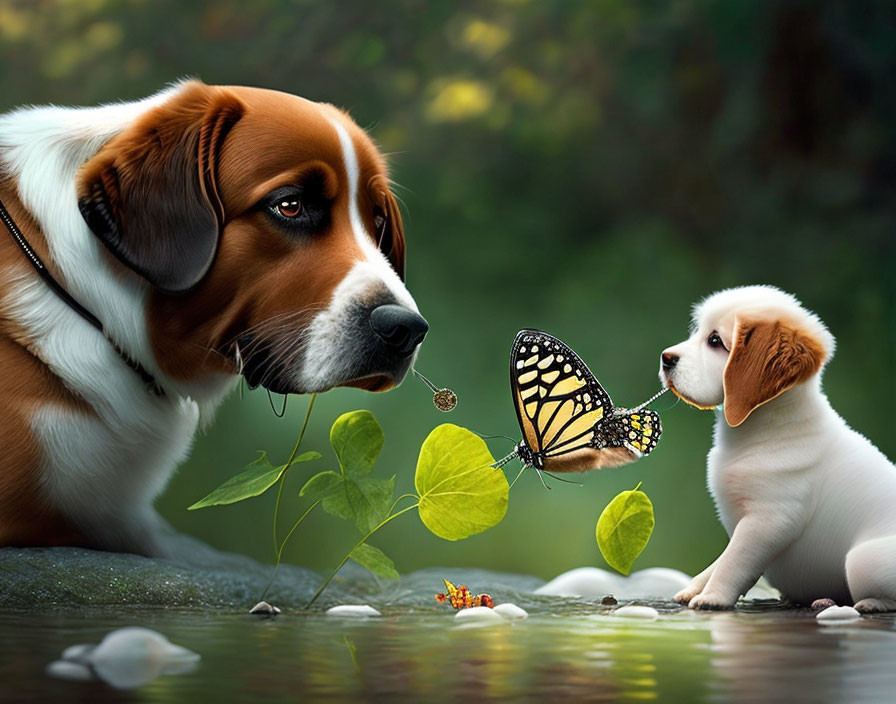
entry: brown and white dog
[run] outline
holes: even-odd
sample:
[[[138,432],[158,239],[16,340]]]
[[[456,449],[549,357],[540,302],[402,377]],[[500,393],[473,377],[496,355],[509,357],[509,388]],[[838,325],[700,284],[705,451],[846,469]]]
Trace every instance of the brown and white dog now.
[[[834,352],[834,339],[819,318],[804,308],[794,297],[770,286],[749,286],[717,292],[695,307],[691,338],[662,352],[660,376],[679,397],[698,408],[718,408],[713,445],[707,459],[708,485],[730,542],[722,554],[674,598],[692,608],[710,609],[729,608],[763,575],[791,601],[808,604],[821,598],[854,605],[860,612],[896,610],[896,468],[869,440],[852,430],[831,406],[821,387],[821,371]]]
[[[345,385],[381,392],[402,381],[428,328],[403,282],[404,236],[383,159],[369,137],[341,110],[280,92],[244,87],[215,87],[192,81],[177,84],[145,100],[84,109],[28,107],[0,116],[0,199],[55,279],[103,325],[101,332],[52,291],[1,225],[0,236],[0,545],[76,545],[162,555],[166,526],[150,505],[189,450],[198,423],[206,423],[239,377],[280,393],[310,393]]]

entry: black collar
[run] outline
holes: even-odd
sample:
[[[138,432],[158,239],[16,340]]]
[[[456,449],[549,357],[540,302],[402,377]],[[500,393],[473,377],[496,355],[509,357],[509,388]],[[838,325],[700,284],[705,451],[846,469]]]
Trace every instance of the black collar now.
[[[107,334],[100,320],[71,296],[51,274],[16,224],[0,200],[0,219],[4,223],[10,234],[29,262],[52,291],[73,310],[94,327],[101,332],[124,362],[137,374],[146,385],[148,390],[155,395],[160,397],[165,395],[164,389],[160,386],[152,374],[148,371],[137,361],[128,356]]]

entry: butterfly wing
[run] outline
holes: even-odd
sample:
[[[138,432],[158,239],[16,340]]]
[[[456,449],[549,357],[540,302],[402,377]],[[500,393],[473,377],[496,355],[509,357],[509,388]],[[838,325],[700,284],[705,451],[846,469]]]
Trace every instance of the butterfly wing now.
[[[632,412],[624,412],[609,419],[598,429],[595,446],[599,448],[604,447],[625,447],[639,457],[649,454],[656,446],[662,431],[662,427],[659,415],[653,410],[640,410]]]
[[[601,419],[612,413],[613,407],[608,395],[585,364],[572,349],[555,337],[536,330],[522,330],[517,336],[512,347],[510,363],[510,379],[515,408],[526,446],[537,468],[542,468],[546,459],[556,457],[588,447],[594,447],[596,426]]]

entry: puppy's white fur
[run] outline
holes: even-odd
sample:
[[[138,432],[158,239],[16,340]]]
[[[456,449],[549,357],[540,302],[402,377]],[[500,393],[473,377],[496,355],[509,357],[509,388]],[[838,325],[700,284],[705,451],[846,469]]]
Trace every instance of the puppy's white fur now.
[[[821,388],[821,370],[834,352],[834,339],[821,321],[792,296],[770,286],[750,286],[717,292],[695,307],[690,338],[663,353],[678,359],[671,369],[661,369],[660,376],[683,399],[701,408],[727,406],[717,411],[713,446],[708,456],[708,486],[730,541],[724,553],[674,598],[692,608],[730,608],[763,574],[786,598],[801,604],[829,596],[839,603],[853,603],[859,611],[896,610],[896,468],[873,444],[854,430],[833,410]],[[743,326],[756,323],[792,331],[817,360],[802,379],[752,408],[737,409],[743,389],[733,389],[729,361],[744,338]],[[763,384],[762,375],[781,372],[776,348],[766,350],[766,367],[743,383]],[[707,344],[711,334],[718,333],[724,346]]]

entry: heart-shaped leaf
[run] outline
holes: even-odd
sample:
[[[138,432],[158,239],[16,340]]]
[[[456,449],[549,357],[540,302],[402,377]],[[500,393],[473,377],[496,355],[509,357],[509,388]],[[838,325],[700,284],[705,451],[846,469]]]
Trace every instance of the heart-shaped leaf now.
[[[230,504],[262,494],[279,480],[284,471],[288,469],[288,465],[274,466],[267,460],[266,453],[261,451],[258,458],[249,465],[244,471],[228,480],[201,500],[188,507],[188,511],[210,506]],[[299,463],[319,459],[321,454],[312,450],[292,458],[289,467]]]
[[[415,473],[415,485],[419,498],[419,515],[425,526],[437,536],[449,540],[463,539],[492,527],[502,520],[507,510],[509,485],[503,472],[491,466],[496,462],[481,437],[466,429],[452,424],[442,424],[432,431],[422,445]]]
[[[599,548],[604,558],[609,565],[624,575],[628,575],[633,563],[646,547],[652,533],[655,523],[652,503],[645,493],[639,490],[640,484],[635,489],[621,492],[605,507],[598,520],[596,527],[596,537]]]
[[[327,512],[337,517],[353,521],[361,532],[366,534],[376,528],[382,520],[386,518],[391,507],[395,481],[395,475],[389,479],[379,479],[365,476],[357,477],[343,477],[341,483],[333,487],[322,500],[322,508]]]
[[[378,575],[392,579],[397,579],[401,576],[395,569],[393,561],[389,558],[380,550],[364,542],[353,550],[350,557],[360,564]]]
[[[381,427],[371,412],[364,410],[358,410],[340,415],[333,424],[330,433],[330,441],[336,453],[343,474],[352,475],[370,474],[384,444],[384,434]]]
[[[331,470],[327,470],[314,475],[308,479],[300,491],[299,495],[314,500],[319,500],[332,493],[343,485],[344,479],[342,475]]]

